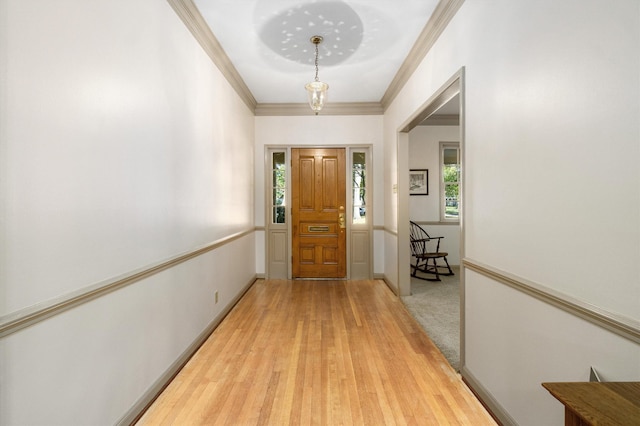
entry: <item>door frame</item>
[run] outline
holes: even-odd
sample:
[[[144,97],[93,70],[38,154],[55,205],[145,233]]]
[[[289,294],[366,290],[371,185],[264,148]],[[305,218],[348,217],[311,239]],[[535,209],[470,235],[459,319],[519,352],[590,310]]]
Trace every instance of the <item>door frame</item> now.
[[[346,155],[346,177],[345,182],[347,194],[345,207],[347,212],[346,223],[346,277],[341,280],[349,280],[352,276],[352,261],[353,235],[357,232],[361,234],[366,233],[368,237],[367,245],[368,249],[368,276],[363,278],[372,279],[374,255],[373,248],[373,172],[373,144],[346,144],[342,145],[264,145],[264,152],[264,218],[265,230],[264,234],[265,266],[265,278],[286,278],[284,277],[273,277],[271,267],[271,236],[273,229],[286,230],[286,261],[287,265],[286,279],[292,279],[292,235],[291,212],[291,149],[329,149],[344,148]],[[271,219],[271,156],[272,152],[285,152],[287,166],[285,199],[286,213],[285,226],[272,224]],[[367,216],[366,225],[353,225],[353,208],[351,174],[353,163],[353,152],[366,152],[367,157],[366,194]],[[319,280],[323,278],[312,278]],[[329,280],[336,280],[334,277]]]
[[[460,286],[460,370],[465,364],[465,269],[464,265],[465,251],[465,210],[466,166],[465,119],[465,69],[463,66],[423,104],[409,118],[397,131],[397,183],[398,187],[397,204],[397,288],[399,296],[410,295],[411,285],[410,267],[409,218],[409,132],[459,93],[460,162],[461,166],[459,223],[460,231],[460,240],[459,244],[460,260],[459,278]]]
[[[292,201],[290,211],[293,231],[291,235],[292,245],[292,267],[294,279],[305,278],[309,279],[320,278],[343,279],[347,278],[347,252],[346,241],[348,232],[346,228],[347,214],[347,149],[340,147],[333,148],[291,148],[291,192]]]

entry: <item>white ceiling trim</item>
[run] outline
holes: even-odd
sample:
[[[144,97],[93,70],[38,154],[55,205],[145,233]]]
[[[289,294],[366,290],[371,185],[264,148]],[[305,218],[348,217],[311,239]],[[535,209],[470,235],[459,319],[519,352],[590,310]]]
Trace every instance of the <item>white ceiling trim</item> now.
[[[312,115],[310,108],[305,104],[258,104],[255,98],[207,24],[192,0],[167,0],[176,13],[241,98],[255,115]],[[441,0],[394,78],[379,103],[328,103],[323,109],[322,115],[359,115],[382,114],[395,98],[453,17],[465,0]]]
[[[417,68],[448,24],[455,15],[464,2],[464,0],[441,0],[436,7],[431,17],[424,28],[413,47],[386,91],[381,100],[384,109],[387,109]]]
[[[255,111],[257,103],[255,98],[231,61],[205,21],[192,0],[167,0],[171,6],[211,59],[252,112]]]
[[[324,106],[318,115],[382,115],[384,111],[380,103],[370,102],[354,102],[348,103],[345,102],[341,103],[329,103]],[[311,109],[307,103],[259,103],[255,110],[255,116],[293,116],[314,115],[315,113]]]

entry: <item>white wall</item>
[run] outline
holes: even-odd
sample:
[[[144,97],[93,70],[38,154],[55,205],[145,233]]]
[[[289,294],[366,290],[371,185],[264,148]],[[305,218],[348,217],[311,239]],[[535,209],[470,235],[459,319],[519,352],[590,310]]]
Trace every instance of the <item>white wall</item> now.
[[[465,66],[465,185],[464,225],[466,258],[561,293],[636,325],[640,317],[640,169],[636,166],[640,161],[640,4],[634,0],[595,0],[537,1],[486,0],[466,2],[385,114],[385,178],[390,186],[397,182],[398,130],[458,69]],[[539,384],[545,381],[586,381],[592,364],[609,380],[640,380],[640,346],[519,292],[506,289],[500,284],[467,270],[465,283],[467,340],[464,367],[513,420],[522,425],[541,425],[540,413],[545,413],[546,423],[561,423],[563,409]],[[385,190],[385,228],[397,228],[397,195]],[[384,251],[391,257],[393,243],[389,238]]]
[[[367,115],[363,116],[325,116],[321,114],[317,116],[259,116],[255,118],[255,132],[256,136],[255,151],[255,207],[256,227],[265,226],[265,193],[264,172],[266,147],[273,146],[281,147],[290,146],[327,146],[372,145],[373,168],[368,170],[373,173],[373,225],[383,224],[382,191],[383,185],[382,160],[382,116]],[[383,261],[384,253],[382,244],[376,244],[380,237],[381,231],[374,231],[374,274],[382,273],[384,269]],[[256,269],[258,273],[265,273],[264,231],[259,231],[256,238],[262,245],[256,249]]]
[[[637,166],[640,157],[639,90],[640,4],[633,0],[574,2],[534,4],[503,3],[499,14],[492,14],[471,2],[461,16],[461,20],[485,19],[501,32],[471,25],[466,36],[483,45],[486,58],[493,54],[500,55],[489,63],[470,50],[467,84],[467,176],[469,181],[467,255],[593,303],[605,309],[640,320],[640,220],[640,170]],[[622,216],[615,200],[624,200]],[[600,31],[593,32],[593,22],[599,22]],[[488,246],[481,242],[492,238],[494,243]]]
[[[410,196],[409,201],[410,220],[421,222],[440,222],[440,142],[460,142],[460,126],[418,126],[409,133],[409,169],[428,169],[429,194],[425,196]]]
[[[563,425],[564,411],[563,406],[540,386],[542,382],[568,382],[589,381],[589,368],[594,367],[603,381],[640,381],[640,352],[639,345],[575,316],[467,269],[465,294],[466,302],[466,368],[499,402],[518,425]]]
[[[428,169],[429,195],[409,196],[409,218],[416,222],[440,222],[440,201],[441,197],[440,178],[440,142],[460,142],[460,126],[418,126],[409,133],[409,169]],[[445,238],[441,240],[441,250],[449,253],[447,259],[450,265],[460,265],[460,228],[458,224],[442,224],[430,223],[421,225],[432,237],[441,236]]]
[[[253,230],[253,116],[166,2],[113,0],[87,2],[71,1],[0,0],[0,202],[0,315],[20,314],[20,310],[189,251],[241,231]],[[246,259],[254,257],[254,238],[252,233],[230,244],[1,339],[0,424],[112,424],[119,419],[256,274],[246,267]],[[215,306],[213,292],[218,291],[221,299]]]

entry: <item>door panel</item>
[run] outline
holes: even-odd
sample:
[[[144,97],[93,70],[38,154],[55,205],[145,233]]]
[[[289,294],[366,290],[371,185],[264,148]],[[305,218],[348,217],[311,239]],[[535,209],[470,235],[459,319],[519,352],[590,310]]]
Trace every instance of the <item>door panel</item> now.
[[[346,198],[345,175],[345,149],[312,149],[292,149],[292,229],[293,233],[292,244],[293,252],[292,261],[292,273],[294,278],[344,278],[346,274],[346,236],[343,219],[341,224],[340,215],[344,220]]]

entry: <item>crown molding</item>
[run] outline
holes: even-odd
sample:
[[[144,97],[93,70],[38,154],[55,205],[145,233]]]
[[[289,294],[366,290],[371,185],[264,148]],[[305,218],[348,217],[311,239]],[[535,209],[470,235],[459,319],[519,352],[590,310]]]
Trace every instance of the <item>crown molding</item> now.
[[[222,47],[208,26],[192,0],[167,0],[167,1],[189,30],[207,54],[218,68],[240,97],[253,113],[258,103],[242,78]]]
[[[380,102],[385,110],[387,109],[427,54],[438,38],[455,15],[464,2],[464,0],[441,0],[434,11],[407,57],[401,66],[398,72],[388,87]]]
[[[354,102],[348,103],[329,103],[325,105],[319,115],[383,115],[384,111],[382,105],[377,102]],[[311,116],[315,115],[307,103],[261,103],[256,105],[255,112],[255,116]]]
[[[192,0],[166,0],[170,5],[243,101],[256,116],[314,115],[306,104],[258,104],[255,98],[220,44],[217,40]],[[440,0],[433,13],[396,75],[388,87],[380,102],[331,103],[324,107],[320,115],[382,115],[404,86],[464,2],[464,0]]]

